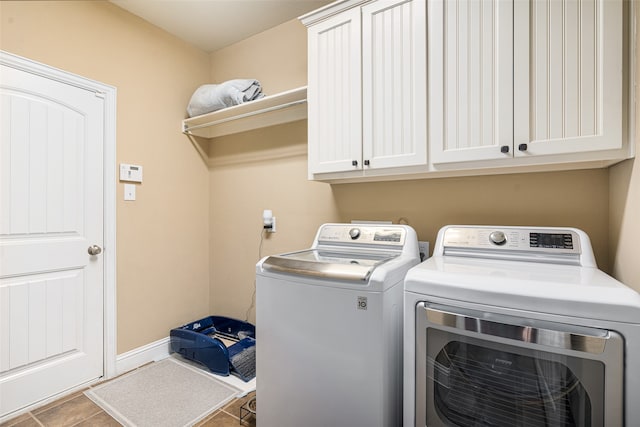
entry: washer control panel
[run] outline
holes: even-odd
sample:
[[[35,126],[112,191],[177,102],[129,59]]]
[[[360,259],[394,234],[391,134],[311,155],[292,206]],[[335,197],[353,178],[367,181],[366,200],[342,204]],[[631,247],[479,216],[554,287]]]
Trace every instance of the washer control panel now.
[[[348,244],[383,246],[403,246],[405,242],[406,230],[401,226],[387,225],[389,226],[370,226],[363,224],[331,224],[323,226],[320,230],[317,238],[318,242]]]
[[[497,245],[504,245],[507,241],[505,233],[501,231],[493,231],[489,236],[490,241],[493,243]]]

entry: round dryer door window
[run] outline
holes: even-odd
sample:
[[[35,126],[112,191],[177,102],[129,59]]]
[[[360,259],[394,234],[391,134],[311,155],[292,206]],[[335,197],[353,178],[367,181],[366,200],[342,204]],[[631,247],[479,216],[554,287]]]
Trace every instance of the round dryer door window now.
[[[591,399],[585,388],[569,366],[553,358],[520,354],[502,349],[498,350],[459,341],[451,341],[440,350],[434,361],[434,404],[439,417],[449,426],[470,426],[474,425],[507,427],[520,426],[591,426]],[[600,377],[604,378],[603,365],[595,361],[587,361],[592,365],[588,369],[592,375],[599,372]]]

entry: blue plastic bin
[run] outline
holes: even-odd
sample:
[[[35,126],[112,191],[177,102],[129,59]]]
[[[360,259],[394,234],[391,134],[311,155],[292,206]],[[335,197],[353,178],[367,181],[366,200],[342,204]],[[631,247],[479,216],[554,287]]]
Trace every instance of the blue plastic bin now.
[[[247,382],[255,376],[255,361],[253,371],[244,369],[235,369],[231,362],[232,358],[242,352],[255,349],[255,326],[247,322],[223,316],[210,316],[170,330],[170,342],[171,350],[190,360],[202,364],[212,372],[220,375],[227,376],[231,373]],[[217,336],[227,338],[236,342],[228,347]]]

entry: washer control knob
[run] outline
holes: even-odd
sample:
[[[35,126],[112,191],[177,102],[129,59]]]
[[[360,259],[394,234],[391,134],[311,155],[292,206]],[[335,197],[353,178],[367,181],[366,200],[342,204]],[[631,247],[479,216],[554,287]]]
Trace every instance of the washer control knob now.
[[[360,229],[356,228],[353,228],[349,230],[349,236],[352,238],[350,239],[354,240],[361,236],[359,235],[361,234]]]
[[[490,234],[489,238],[491,242],[497,245],[503,245],[507,242],[506,235],[501,231],[494,231]]]

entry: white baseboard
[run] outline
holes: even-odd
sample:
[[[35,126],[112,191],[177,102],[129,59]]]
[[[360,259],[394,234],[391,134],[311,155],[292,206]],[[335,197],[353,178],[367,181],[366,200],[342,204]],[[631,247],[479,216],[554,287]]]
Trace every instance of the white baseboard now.
[[[170,338],[167,337],[116,356],[116,369],[115,376],[117,376],[137,368],[147,363],[163,359],[169,356],[170,352]]]
[[[170,355],[170,338],[167,337],[157,341],[116,356],[115,373],[109,377],[105,374],[104,379],[109,379],[137,368],[148,363],[166,358]],[[86,388],[91,385],[100,381],[97,379],[79,385],[51,396],[14,412],[0,416],[0,424],[20,415],[38,408],[44,405]]]

